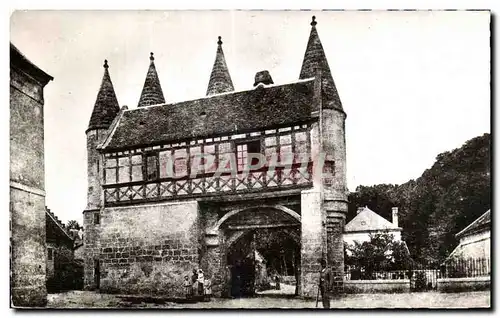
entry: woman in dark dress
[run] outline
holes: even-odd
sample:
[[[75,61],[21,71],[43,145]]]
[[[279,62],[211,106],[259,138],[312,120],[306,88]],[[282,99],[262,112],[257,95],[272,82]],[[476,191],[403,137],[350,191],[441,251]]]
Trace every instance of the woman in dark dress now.
[[[195,269],[193,269],[193,273],[191,277],[192,286],[193,292],[193,297],[196,297],[197,293],[197,289],[198,271]]]

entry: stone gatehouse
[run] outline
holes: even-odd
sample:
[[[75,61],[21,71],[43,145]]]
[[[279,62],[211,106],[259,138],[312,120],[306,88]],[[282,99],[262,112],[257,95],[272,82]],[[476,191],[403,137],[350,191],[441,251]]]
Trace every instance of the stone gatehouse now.
[[[274,84],[268,71],[257,72],[253,90],[235,91],[224,56],[220,36],[206,97],[172,104],[166,103],[151,52],[150,63],[138,108],[119,107],[105,60],[104,75],[87,131],[88,169],[88,204],[84,212],[85,243],[85,288],[108,292],[178,296],[183,294],[183,279],[195,268],[202,268],[211,281],[214,296],[227,296],[234,284],[230,269],[236,266],[251,268],[251,251],[256,249],[285,274],[296,276],[296,292],[302,296],[315,296],[319,269],[318,259],[324,257],[335,274],[337,287],[342,288],[343,266],[343,245],[342,234],[347,208],[345,150],[345,115],[313,18],[311,30],[299,78],[288,84]],[[252,287],[252,274],[250,269],[239,284]],[[274,252],[266,249],[281,250],[282,258],[274,257]],[[256,160],[251,154],[260,154],[265,160]]]

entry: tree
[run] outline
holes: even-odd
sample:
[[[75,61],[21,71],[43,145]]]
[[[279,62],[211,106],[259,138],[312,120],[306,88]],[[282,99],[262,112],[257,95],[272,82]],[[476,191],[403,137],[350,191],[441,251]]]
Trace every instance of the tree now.
[[[418,178],[399,185],[387,184],[382,184],[371,186],[360,186],[349,195],[349,206],[346,222],[355,217],[357,208],[361,206],[367,206],[388,220],[391,220],[391,208],[395,206],[399,207],[399,226],[403,228],[402,238],[406,243],[414,260],[426,263],[439,263],[444,260],[458,243],[455,234],[467,226],[491,207],[491,171],[490,148],[491,139],[490,134],[485,134],[468,141],[461,147],[438,155],[434,164]]]
[[[73,229],[80,230],[82,228],[76,220],[72,220],[68,221],[66,228],[69,229]]]
[[[345,264],[352,268],[361,279],[374,279],[374,272],[379,271],[390,271],[407,269],[411,262],[409,253],[404,243],[394,240],[393,234],[382,233],[370,235],[370,241],[366,241],[361,243],[355,241],[353,245],[345,244]]]

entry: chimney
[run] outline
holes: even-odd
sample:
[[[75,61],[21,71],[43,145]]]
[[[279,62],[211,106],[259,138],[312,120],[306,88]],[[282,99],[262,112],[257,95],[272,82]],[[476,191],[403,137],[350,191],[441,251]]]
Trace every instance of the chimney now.
[[[398,227],[398,207],[393,207],[392,210],[392,222],[394,226]]]
[[[257,72],[255,76],[255,78],[254,87],[260,84],[269,85],[274,83],[270,74],[269,71],[265,70],[262,71],[258,72]]]
[[[357,213],[355,214],[358,214],[364,210],[366,208],[364,207],[358,207],[357,209]]]

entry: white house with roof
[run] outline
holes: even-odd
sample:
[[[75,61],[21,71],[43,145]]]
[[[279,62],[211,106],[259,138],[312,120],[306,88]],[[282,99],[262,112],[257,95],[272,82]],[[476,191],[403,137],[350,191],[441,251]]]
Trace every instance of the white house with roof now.
[[[392,223],[367,207],[367,206],[358,208],[356,217],[355,217],[348,223],[345,226],[343,238],[345,244],[353,245],[355,240],[359,243],[370,241],[370,235],[380,234],[385,233],[393,235],[396,241],[401,241],[401,234],[402,228],[398,226],[398,208],[394,207],[392,210]]]

